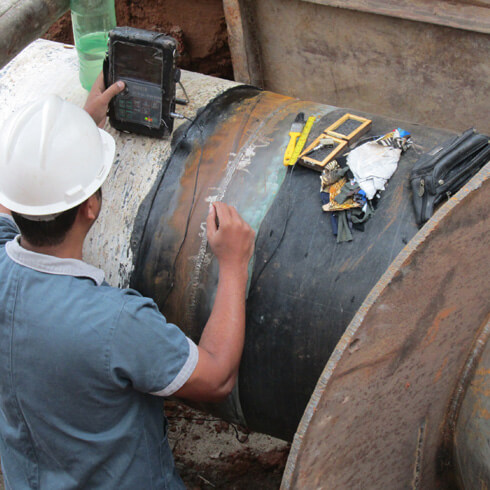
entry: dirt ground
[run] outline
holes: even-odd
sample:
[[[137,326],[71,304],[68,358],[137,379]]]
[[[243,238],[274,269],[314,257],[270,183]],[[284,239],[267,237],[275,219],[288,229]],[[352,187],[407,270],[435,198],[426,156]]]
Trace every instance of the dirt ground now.
[[[266,435],[251,432],[244,428],[223,421],[208,414],[194,410],[174,402],[166,402],[166,412],[169,423],[169,439],[176,465],[187,487],[193,490],[201,489],[254,490],[274,490],[279,488],[290,445],[285,442]]]
[[[225,19],[221,0],[194,0],[190,2],[183,2],[179,0],[116,0],[116,18],[118,26],[128,26],[142,28],[166,33],[172,36],[178,41],[180,57],[178,63],[181,68],[196,72],[227,79],[233,79],[233,73]],[[73,37],[70,13],[68,12],[53,25],[43,37],[55,41],[73,44]]]

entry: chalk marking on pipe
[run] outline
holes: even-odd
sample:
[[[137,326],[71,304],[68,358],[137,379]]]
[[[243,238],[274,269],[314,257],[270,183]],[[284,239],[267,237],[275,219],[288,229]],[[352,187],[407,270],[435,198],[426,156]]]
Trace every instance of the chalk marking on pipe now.
[[[415,453],[414,476],[412,482],[412,489],[417,490],[420,488],[421,472],[422,459],[423,453],[423,446],[426,430],[427,416],[422,422],[418,430],[417,444]]]
[[[260,134],[265,126],[280,112],[288,106],[298,102],[295,100],[289,100],[279,105],[276,109],[263,119],[257,127],[250,135],[245,143],[237,154],[230,152],[225,175],[218,188],[218,192],[216,196],[209,196],[204,200],[207,202],[213,202],[222,200],[236,170],[243,170],[251,164],[252,158],[255,154],[256,148],[268,147],[273,140]],[[191,276],[188,308],[186,308],[185,318],[186,322],[193,322],[195,317],[195,312],[198,304],[197,297],[197,293],[200,283],[202,268],[203,270],[207,247],[206,222],[200,224],[202,230],[201,243],[197,255],[191,258],[194,262],[194,269]]]
[[[226,172],[225,176],[217,190],[217,194],[208,196],[204,202],[215,202],[223,199],[235,172],[245,170],[251,163],[257,148],[267,147],[272,141],[272,139],[258,136],[256,145],[249,141],[256,136],[257,130],[249,138],[245,145],[245,150],[241,150],[232,160],[228,160]],[[197,255],[190,258],[194,263],[194,267],[191,278],[190,285],[190,295],[189,307],[186,311],[186,321],[193,321],[198,302],[197,299],[197,292],[200,285],[201,275],[201,271],[209,265],[212,259],[212,254],[207,253],[207,235],[206,222],[201,222],[199,235],[201,240]]]

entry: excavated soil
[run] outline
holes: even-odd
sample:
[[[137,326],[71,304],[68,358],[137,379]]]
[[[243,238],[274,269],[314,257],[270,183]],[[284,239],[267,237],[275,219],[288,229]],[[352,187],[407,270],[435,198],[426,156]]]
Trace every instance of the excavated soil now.
[[[225,19],[221,0],[195,0],[188,2],[177,0],[116,0],[116,17],[118,26],[128,26],[142,28],[161,32],[171,35],[178,41],[180,57],[178,63],[181,68],[196,72],[227,79],[233,79],[233,73]],[[70,13],[68,12],[55,23],[51,27],[43,37],[52,40],[69,44],[73,44],[73,37]]]
[[[245,428],[228,423],[204,413],[174,402],[166,402],[166,414],[169,421],[169,441],[173,452],[176,465],[187,488],[194,490],[202,489],[245,490],[274,490],[279,488],[290,447],[288,443],[266,435],[251,432]]]

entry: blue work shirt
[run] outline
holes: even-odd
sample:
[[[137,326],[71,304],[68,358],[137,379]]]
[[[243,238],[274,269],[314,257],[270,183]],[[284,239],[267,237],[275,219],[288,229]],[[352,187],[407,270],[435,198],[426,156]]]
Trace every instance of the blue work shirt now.
[[[154,302],[133,290],[113,288],[103,281],[102,271],[81,261],[54,257],[28,251],[20,246],[17,227],[9,215],[0,215],[0,451],[6,488],[18,489],[172,489],[185,487],[176,471],[167,438],[167,424],[163,414],[163,396],[171,395],[187,381],[197,364],[198,354],[196,345],[177,327],[166,322]]]

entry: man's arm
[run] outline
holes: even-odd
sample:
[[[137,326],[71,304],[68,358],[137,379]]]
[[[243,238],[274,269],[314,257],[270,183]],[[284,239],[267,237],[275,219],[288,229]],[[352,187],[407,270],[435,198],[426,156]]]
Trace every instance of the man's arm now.
[[[105,124],[109,102],[112,98],[123,90],[125,86],[124,82],[120,81],[116,82],[106,89],[104,82],[103,73],[101,72],[94,83],[85,103],[84,109],[91,115],[98,127],[103,128]]]
[[[11,211],[4,206],[0,204],[0,213],[11,215]]]
[[[250,226],[243,220],[234,208],[220,202],[212,204],[207,220],[208,241],[219,262],[219,280],[215,302],[210,316],[203,331],[198,347],[199,353],[199,360],[193,373],[185,384],[174,395],[196,401],[218,401],[224,399],[231,391],[236,381],[243,348],[245,332],[245,307],[246,287],[248,279],[248,264],[254,248],[254,233]]]

